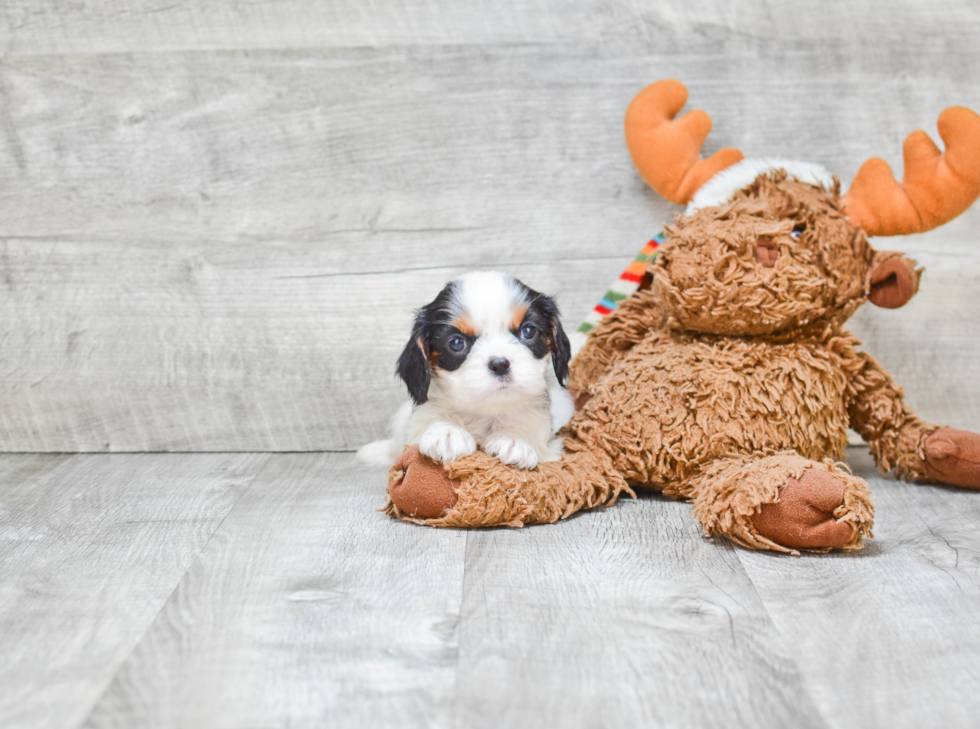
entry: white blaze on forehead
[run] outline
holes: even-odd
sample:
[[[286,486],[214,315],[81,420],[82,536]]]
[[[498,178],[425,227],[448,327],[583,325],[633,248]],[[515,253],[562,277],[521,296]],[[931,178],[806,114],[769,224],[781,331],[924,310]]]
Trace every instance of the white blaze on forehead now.
[[[738,191],[748,186],[761,174],[777,170],[784,170],[789,176],[801,182],[820,185],[828,189],[833,186],[833,176],[819,164],[775,158],[755,158],[743,160],[718,172],[712,177],[697,191],[685,210],[685,215],[689,215],[703,208],[723,205],[731,200]]]
[[[516,311],[530,304],[523,289],[512,277],[498,272],[478,271],[465,274],[455,279],[458,283],[456,294],[460,314],[467,317],[479,333],[499,332],[509,330]]]

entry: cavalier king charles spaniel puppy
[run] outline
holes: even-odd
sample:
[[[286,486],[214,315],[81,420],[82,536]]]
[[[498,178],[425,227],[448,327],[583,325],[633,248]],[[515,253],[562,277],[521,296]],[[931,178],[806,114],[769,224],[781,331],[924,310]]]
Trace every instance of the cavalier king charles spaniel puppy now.
[[[561,439],[554,437],[557,430],[568,422],[574,412],[573,400],[565,388],[571,354],[569,341],[559,322],[559,311],[553,299],[535,291],[507,274],[480,271],[467,273],[451,281],[430,304],[417,311],[411,337],[399,359],[396,372],[408,387],[411,398],[392,418],[391,439],[368,444],[358,451],[358,460],[374,465],[391,465],[406,444],[418,444],[421,453],[444,463],[475,451],[478,446],[502,462],[530,470],[540,462],[558,460],[562,451]]]

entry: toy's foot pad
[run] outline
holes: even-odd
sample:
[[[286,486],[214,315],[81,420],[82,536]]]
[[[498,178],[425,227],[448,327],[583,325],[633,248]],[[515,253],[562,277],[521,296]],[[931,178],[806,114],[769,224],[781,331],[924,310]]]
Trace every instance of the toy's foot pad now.
[[[926,469],[930,479],[941,483],[968,488],[980,489],[980,435],[971,432],[950,428],[941,428],[927,436],[924,447]]]
[[[779,501],[761,506],[761,511],[753,516],[753,524],[760,534],[778,544],[794,549],[830,549],[844,547],[855,536],[855,526],[849,521],[838,521],[833,514],[845,504],[845,484],[833,474],[823,470],[808,467],[799,479],[789,478],[779,493]]]
[[[410,517],[416,519],[434,519],[443,517],[456,504],[458,483],[451,480],[442,464],[421,454],[416,445],[405,449],[389,473],[389,497],[396,510],[396,515]]]

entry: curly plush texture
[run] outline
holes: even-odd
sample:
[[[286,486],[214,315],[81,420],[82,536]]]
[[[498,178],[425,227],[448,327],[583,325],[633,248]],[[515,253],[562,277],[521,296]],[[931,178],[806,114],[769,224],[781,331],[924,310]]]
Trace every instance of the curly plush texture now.
[[[866,235],[921,231],[947,222],[972,204],[980,192],[980,117],[961,106],[945,110],[938,125],[947,149],[942,154],[922,132],[914,132],[905,143],[905,175],[900,186],[880,158],[864,164],[846,198],[823,168],[802,163],[743,160],[740,151],[726,148],[703,160],[699,153],[712,121],[702,110],[679,116],[688,90],[677,81],[663,79],[638,93],[626,115],[627,146],[638,170],[658,193],[675,202],[695,201],[674,222],[647,273],[651,280],[598,325],[572,363],[569,384],[581,409],[564,430],[566,452],[562,460],[521,473],[479,453],[444,466],[418,461],[392,473],[388,513],[404,516],[408,508],[421,523],[437,526],[488,526],[548,522],[614,499],[636,485],[689,501],[705,532],[751,548],[789,552],[860,548],[873,526],[873,507],[867,483],[839,464],[851,426],[866,439],[880,468],[902,477],[980,489],[980,435],[924,422],[904,404],[903,391],[842,325],[866,301],[889,309],[903,306],[917,291],[921,269],[898,253],[873,250]]]
[[[445,466],[442,477],[452,481],[457,500],[445,514],[417,521],[434,526],[493,526],[552,522],[643,487],[689,501],[705,532],[751,548],[790,552],[859,549],[873,528],[873,507],[867,483],[840,465],[851,426],[866,439],[880,468],[907,479],[940,478],[949,483],[980,488],[980,436],[926,423],[904,404],[903,393],[889,374],[842,325],[866,301],[895,307],[914,295],[920,271],[899,253],[874,251],[863,232],[845,218],[839,188],[803,183],[777,171],[761,175],[727,203],[678,217],[648,271],[652,281],[602,321],[571,364],[570,385],[584,405],[564,430],[566,452],[561,461],[522,472],[478,452]],[[392,502],[388,513],[401,515]]]
[[[797,550],[779,543],[761,533],[756,522],[761,506],[779,503],[781,491],[791,481],[799,481],[807,470],[818,470],[832,475],[840,485],[841,502],[833,505],[832,516],[837,523],[847,523],[852,529],[850,536],[839,547],[845,550],[860,549],[864,537],[872,537],[873,507],[867,483],[850,473],[846,466],[828,459],[816,463],[792,452],[756,454],[715,461],[702,471],[692,485],[694,512],[707,534],[726,537],[745,547],[798,554]],[[809,547],[807,551],[829,551],[824,547]]]
[[[777,336],[783,340],[824,335],[840,327],[864,301],[867,277],[875,254],[862,231],[848,225],[840,205],[839,184],[829,190],[787,178],[783,171],[761,176],[724,206],[707,208],[680,218],[668,232],[673,245],[662,249],[655,265],[664,275],[654,275],[653,290],[671,325],[696,332],[733,336]],[[763,251],[774,257],[771,266],[759,260]]]
[[[543,463],[531,471],[506,466],[496,459],[480,451],[460,458],[448,465],[446,472],[450,480],[458,483],[456,503],[440,518],[420,518],[404,512],[390,500],[384,510],[390,515],[436,527],[476,527],[490,524],[518,527],[528,524],[552,523],[581,510],[603,505],[612,505],[622,493],[635,494],[603,454],[580,450],[567,452],[561,461]],[[394,467],[389,479],[389,492],[400,484],[406,472]]]

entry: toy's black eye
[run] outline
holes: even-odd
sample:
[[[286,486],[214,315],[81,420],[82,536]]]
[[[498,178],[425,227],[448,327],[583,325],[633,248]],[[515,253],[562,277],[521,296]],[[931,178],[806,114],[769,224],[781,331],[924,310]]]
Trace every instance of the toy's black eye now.
[[[806,229],[806,225],[797,224],[793,229],[790,234],[794,238],[799,238]]]
[[[464,337],[457,335],[451,338],[448,342],[449,348],[454,352],[462,352],[467,346],[467,342]]]
[[[537,328],[530,324],[525,324],[521,327],[520,334],[520,338],[526,341],[530,341],[534,339],[537,334]]]

